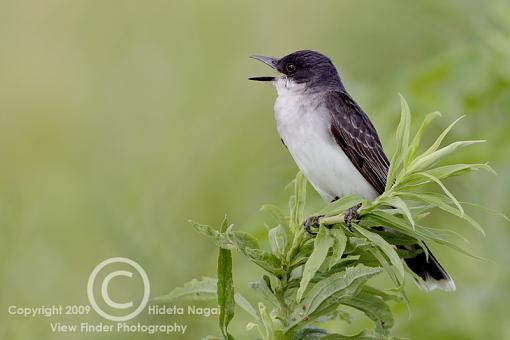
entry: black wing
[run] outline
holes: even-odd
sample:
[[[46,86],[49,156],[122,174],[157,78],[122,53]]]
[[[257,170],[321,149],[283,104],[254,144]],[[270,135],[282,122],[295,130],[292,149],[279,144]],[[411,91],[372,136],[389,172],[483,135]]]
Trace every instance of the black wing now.
[[[336,142],[342,149],[361,174],[374,188],[380,194],[384,193],[389,165],[389,162],[384,152],[376,130],[370,121],[368,117],[347,93],[338,91],[332,91],[327,95],[326,102],[327,107],[331,114],[332,118],[330,130]]]

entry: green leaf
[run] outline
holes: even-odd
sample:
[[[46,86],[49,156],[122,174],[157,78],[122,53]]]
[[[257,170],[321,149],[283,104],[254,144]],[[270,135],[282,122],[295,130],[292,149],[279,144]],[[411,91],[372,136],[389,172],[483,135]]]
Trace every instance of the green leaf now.
[[[440,149],[429,154],[423,154],[418,157],[413,161],[409,167],[409,172],[414,172],[424,170],[430,167],[436,163],[442,158],[450,154],[451,154],[459,148],[481,143],[486,142],[485,140],[471,140],[469,141],[458,141],[450,144]]]
[[[255,309],[246,298],[245,298],[239,293],[235,293],[234,297],[235,303],[239,306],[255,319],[258,321],[260,321],[259,315],[258,315],[256,310]]]
[[[253,262],[265,270],[278,276],[281,274],[281,261],[273,254],[259,248],[257,240],[251,235],[247,233],[238,231],[232,231],[232,225],[227,229],[226,234],[231,243],[235,246],[236,249],[246,256]]]
[[[488,171],[496,175],[496,171],[486,163],[484,164],[457,164],[438,167],[425,171],[427,173],[439,179],[455,176],[461,175],[473,171],[480,170],[480,169]]]
[[[265,251],[261,249],[257,249],[245,248],[244,253],[250,260],[265,270],[277,276],[281,275],[282,270],[281,269],[281,261],[276,256],[269,252]]]
[[[438,208],[444,211],[459,217],[465,220],[473,226],[474,228],[485,236],[485,232],[482,226],[475,220],[465,213],[461,215],[460,211],[449,204],[452,203],[451,199],[447,196],[441,194],[430,192],[422,192],[418,193],[408,192],[399,192],[398,195],[419,201],[429,203]]]
[[[271,303],[273,307],[278,308],[279,306],[279,302],[278,300],[271,289],[268,285],[269,280],[265,280],[261,278],[258,281],[250,283],[251,288],[252,288],[257,296],[258,297]]]
[[[302,226],[304,218],[304,210],[306,199],[306,186],[307,182],[305,176],[299,171],[294,181],[294,193],[293,198],[291,201],[291,211],[290,226],[292,230],[303,227]]]
[[[481,170],[485,170],[490,172],[496,174],[494,170],[487,163],[483,164],[457,164],[442,166],[422,171],[432,175],[439,179],[462,175],[474,171]],[[405,188],[409,190],[425,184],[431,182],[431,180],[424,176],[420,173],[416,173],[408,174],[404,179],[400,181],[400,186]]]
[[[409,221],[414,230],[415,228],[415,223],[411,212],[409,208],[405,202],[400,198],[397,196],[389,196],[384,199],[386,203],[398,209]]]
[[[413,245],[416,243],[416,239],[413,237],[411,237],[400,232],[397,233],[392,230],[388,229],[380,230],[376,230],[372,229],[371,231],[378,234],[385,240],[389,243],[391,244],[400,245]],[[369,243],[373,245],[372,241]],[[362,238],[365,239],[366,241],[366,238]]]
[[[330,235],[334,241],[332,254],[329,265],[329,269],[335,265],[341,260],[346,248],[347,241],[347,237],[342,229],[330,229]]]
[[[356,196],[343,196],[343,197],[326,205],[323,209],[313,214],[313,216],[321,216],[328,217],[340,214],[349,208],[354,206],[362,202],[363,200]]]
[[[290,265],[291,268],[295,268],[305,263],[308,259],[313,250],[313,243],[308,243],[300,247],[299,251],[294,257],[293,255],[292,261]]]
[[[462,217],[465,220],[485,237],[486,235],[484,228],[474,219],[470,216],[465,213],[464,213]]]
[[[325,226],[321,225],[319,229],[318,233],[314,241],[314,247],[312,253],[307,261],[304,266],[302,277],[299,288],[297,292],[296,299],[297,302],[300,302],[307,287],[309,283],[326,258],[329,250],[333,244],[334,240],[329,234],[329,230]]]
[[[410,110],[408,105],[403,96],[399,93],[401,105],[401,116],[399,124],[397,128],[396,135],[396,148],[395,152],[392,157],[390,164],[385,191],[387,191],[393,184],[396,177],[396,174],[403,160],[407,153],[409,144],[410,126],[411,121]]]
[[[343,299],[341,303],[359,310],[363,312],[369,318],[376,324],[376,333],[378,334],[387,335],[389,330],[393,325],[394,322],[392,313],[389,307],[382,298],[362,289],[358,295]]]
[[[232,275],[232,259],[230,250],[220,248],[218,257],[217,274],[218,278],[217,285],[217,290],[218,304],[220,308],[219,325],[225,340],[230,340],[234,338],[228,333],[228,326],[231,320],[233,319],[235,310],[234,289]],[[225,232],[228,226],[228,222],[226,217],[220,229],[220,232]]]
[[[352,336],[347,336],[339,334],[331,334],[320,338],[319,340],[395,340],[398,338],[388,337],[384,336],[380,334],[368,331],[362,331],[362,332]]]
[[[355,267],[348,267],[345,271],[334,274],[323,280],[316,283],[310,291],[306,295],[302,302],[298,304],[289,317],[289,325],[287,329],[288,331],[305,319],[312,319],[331,311],[336,308],[342,298],[353,295],[357,292],[358,288],[370,278],[381,271],[379,268],[372,268],[361,265]]]
[[[265,337],[262,338],[264,339],[272,339],[272,336],[274,333],[273,321],[267,311],[267,309],[263,303],[258,304],[259,308],[259,312],[261,316],[262,322],[264,326],[265,330]]]
[[[404,278],[404,267],[402,261],[395,250],[392,245],[387,242],[379,235],[375,233],[369,231],[355,224],[352,224],[355,230],[364,236],[379,247],[388,258],[392,264],[397,270],[399,277],[401,283]]]
[[[233,249],[233,246],[229,241],[224,234],[218,231],[207,225],[201,224],[195,222],[190,220],[189,222],[192,223],[193,228],[201,234],[213,240],[216,246],[227,249]]]
[[[451,199],[454,204],[458,209],[461,217],[465,216],[464,215],[464,211],[462,207],[455,197],[446,187],[440,180],[432,175],[422,171],[421,175],[430,179],[441,187],[445,194]]]
[[[288,245],[288,240],[289,236],[288,233],[288,229],[282,225],[279,225],[269,230],[268,237],[271,249],[273,253],[277,255],[281,258],[284,258],[286,254]]]
[[[464,205],[468,205],[479,209],[484,211],[488,213],[499,217],[504,219],[505,221],[510,223],[510,220],[507,215],[499,211],[485,207],[475,203],[462,201],[463,202],[459,202]]]
[[[426,156],[432,153],[438,149],[441,143],[445,137],[453,127],[457,123],[466,116],[464,116],[464,115],[458,118],[452,123],[440,134],[436,140],[422,155],[422,156]]]
[[[233,225],[228,227],[225,233],[228,240],[234,245],[237,250],[246,255],[245,253],[246,249],[259,249],[259,245],[257,239],[249,233],[241,231],[233,231]]]
[[[404,167],[407,168],[413,159],[420,145],[422,135],[426,127],[436,118],[441,116],[441,112],[434,112],[427,114],[411,143],[406,157],[404,163]]]
[[[313,327],[308,327],[301,329],[296,332],[292,334],[292,336],[291,340],[316,340],[323,339],[325,335],[328,335],[328,332],[322,329],[317,328]]]
[[[201,300],[207,300],[216,299],[217,295],[217,280],[214,278],[206,277],[202,277],[202,279],[194,279],[188,282],[184,283],[184,286],[175,288],[167,295],[161,296],[154,298],[155,301],[162,302],[170,302],[176,299],[184,297],[190,297],[194,299]]]
[[[409,144],[410,130],[411,118],[410,109],[404,97],[400,94],[399,94],[401,106],[401,121],[397,129],[397,140],[401,143],[403,150],[403,154],[406,154]]]
[[[393,282],[395,285],[395,287],[399,288],[403,285],[403,281],[399,279],[398,275],[395,268],[393,267],[384,255],[382,251],[376,245],[368,250],[371,255],[376,259],[378,267],[379,266],[381,266]],[[371,263],[367,263],[368,266]]]
[[[383,226],[401,232],[406,235],[413,237],[420,241],[433,241],[451,248],[471,257],[479,259],[480,258],[459,247],[447,239],[444,234],[446,230],[434,229],[426,228],[416,224],[416,229],[412,230],[404,221],[394,216],[381,211],[373,211],[363,216],[363,217],[359,224],[365,228],[377,226]]]
[[[268,204],[264,204],[260,209],[260,211],[269,214],[274,220],[276,225],[288,225],[288,218],[286,218],[284,214],[280,208],[274,205]]]
[[[403,192],[397,192],[396,194],[407,199],[413,199],[413,200],[427,203],[431,204],[432,207],[436,207],[450,213],[455,215],[459,215],[459,211],[450,205],[452,203],[451,199],[447,196],[439,193],[431,192],[421,192],[417,193],[413,192],[401,191]]]
[[[256,329],[259,334],[262,338],[259,338],[264,340],[267,338],[265,333],[262,330],[260,325],[256,323],[250,322],[246,325],[246,330],[249,331]]]
[[[402,296],[391,291],[390,292],[386,292],[369,285],[364,285],[362,288],[362,292],[366,293],[366,294],[378,296],[384,300],[385,301],[390,301],[394,300],[398,301],[402,300]]]
[[[345,253],[347,254],[351,254],[360,249],[367,250],[365,249],[372,245],[371,244],[366,238],[362,237],[361,237],[352,236],[348,237]]]
[[[373,211],[364,215],[358,224],[363,227],[367,228],[372,227],[383,226],[387,228],[399,231],[405,235],[419,239],[425,241],[438,240],[439,236],[435,234],[424,229],[418,225],[415,225],[414,231],[411,226],[407,222],[407,220],[402,219],[382,211]]]

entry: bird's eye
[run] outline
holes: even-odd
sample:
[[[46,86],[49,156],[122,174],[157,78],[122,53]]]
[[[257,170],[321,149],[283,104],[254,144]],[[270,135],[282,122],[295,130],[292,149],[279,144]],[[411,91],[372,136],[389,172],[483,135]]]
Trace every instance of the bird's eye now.
[[[296,66],[292,63],[287,63],[285,66],[286,70],[288,73],[292,73],[295,72],[296,68]]]

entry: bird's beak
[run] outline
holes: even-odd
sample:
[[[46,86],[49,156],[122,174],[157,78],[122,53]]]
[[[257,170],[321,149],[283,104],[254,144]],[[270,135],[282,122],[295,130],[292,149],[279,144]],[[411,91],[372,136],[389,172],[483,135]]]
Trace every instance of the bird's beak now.
[[[265,56],[255,55],[253,55],[249,57],[260,61],[274,69],[276,69],[276,64],[278,63],[279,59],[274,58]],[[248,78],[251,80],[260,81],[271,81],[275,80],[275,77],[267,76],[260,76],[258,77],[252,77]]]

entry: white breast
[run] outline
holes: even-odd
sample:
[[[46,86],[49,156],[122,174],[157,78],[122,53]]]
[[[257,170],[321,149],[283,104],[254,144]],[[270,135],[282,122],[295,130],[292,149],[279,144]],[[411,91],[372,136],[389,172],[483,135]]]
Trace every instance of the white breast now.
[[[330,201],[337,197],[341,197],[345,195],[354,195],[371,200],[377,197],[377,193],[350,161],[341,148],[336,143],[329,129],[329,113],[321,102],[318,95],[297,94],[290,91],[279,91],[279,95],[275,103],[275,116],[277,128],[281,137],[299,168],[325,201]]]

